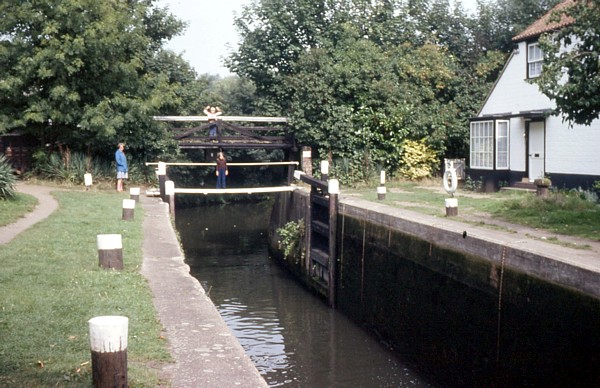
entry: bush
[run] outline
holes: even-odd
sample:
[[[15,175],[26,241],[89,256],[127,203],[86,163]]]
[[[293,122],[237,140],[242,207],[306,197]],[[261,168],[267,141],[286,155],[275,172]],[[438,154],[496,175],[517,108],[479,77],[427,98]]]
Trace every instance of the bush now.
[[[434,151],[426,145],[424,140],[419,141],[405,140],[403,144],[404,148],[401,159],[401,164],[400,173],[405,177],[411,180],[417,180],[430,177],[436,171],[439,161]]]
[[[287,260],[293,260],[297,265],[304,256],[304,248],[302,242],[304,238],[305,231],[304,226],[304,222],[302,219],[297,221],[291,221],[287,223],[282,227],[277,229],[277,232],[281,238],[279,242],[279,248],[283,250],[284,258]]]
[[[33,156],[36,163],[35,170],[42,178],[60,182],[75,184],[84,184],[84,173],[91,173],[95,181],[113,178],[115,169],[109,162],[96,158],[91,158],[82,153],[78,152],[71,153],[68,149],[66,152],[49,154],[37,153]]]
[[[14,198],[16,194],[15,183],[16,185],[16,179],[14,174],[14,170],[11,164],[4,155],[0,155],[0,199],[4,200]]]

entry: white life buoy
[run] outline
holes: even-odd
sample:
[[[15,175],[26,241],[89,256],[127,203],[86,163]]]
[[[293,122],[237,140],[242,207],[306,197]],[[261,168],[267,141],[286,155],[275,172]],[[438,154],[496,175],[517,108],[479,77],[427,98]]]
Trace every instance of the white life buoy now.
[[[457,177],[455,169],[449,169],[445,171],[443,178],[443,182],[444,188],[449,194],[453,194],[456,191],[457,187]]]

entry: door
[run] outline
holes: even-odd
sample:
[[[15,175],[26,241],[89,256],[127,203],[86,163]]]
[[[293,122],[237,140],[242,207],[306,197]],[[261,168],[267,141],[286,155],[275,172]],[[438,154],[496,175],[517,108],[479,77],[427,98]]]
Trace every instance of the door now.
[[[544,122],[530,122],[529,125],[528,148],[528,177],[531,183],[536,178],[544,177],[545,171],[545,127]]]

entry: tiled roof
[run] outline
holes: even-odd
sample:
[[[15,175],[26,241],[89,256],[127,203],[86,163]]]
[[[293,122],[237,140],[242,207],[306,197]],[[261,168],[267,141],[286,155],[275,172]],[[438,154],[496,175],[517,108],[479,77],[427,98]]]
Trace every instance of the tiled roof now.
[[[553,12],[564,8],[574,4],[574,0],[565,0],[558,4],[551,10],[544,15],[539,19],[530,25],[522,32],[512,38],[513,43],[537,37],[543,33],[559,29],[574,22],[573,18],[565,15],[561,15],[561,20],[558,22],[548,22]]]

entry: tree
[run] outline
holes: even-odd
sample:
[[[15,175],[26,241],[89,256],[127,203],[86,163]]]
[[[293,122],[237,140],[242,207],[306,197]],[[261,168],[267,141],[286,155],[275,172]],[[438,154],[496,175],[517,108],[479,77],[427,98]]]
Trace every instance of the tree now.
[[[588,125],[600,116],[600,4],[597,0],[575,0],[573,5],[556,10],[552,20],[557,21],[567,17],[575,21],[552,34],[547,34],[540,39],[541,47],[545,54],[542,75],[533,81],[539,85],[541,91],[556,103],[556,113],[561,114],[569,123]]]
[[[165,145],[166,140],[151,116],[164,110],[173,109],[177,101],[181,81],[172,78],[166,68],[181,65],[176,57],[162,54],[162,43],[181,31],[185,25],[163,10],[152,8],[153,0],[109,1],[81,0],[45,0],[35,1],[4,0],[0,4],[0,67],[4,70],[0,76],[0,133],[18,127],[35,135],[46,143],[64,144],[73,149],[113,149],[118,140],[128,142],[132,148],[143,149],[147,152]]]

